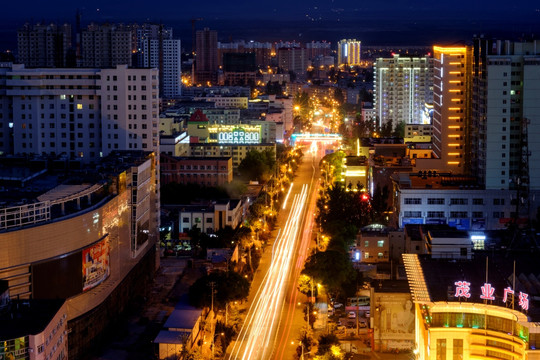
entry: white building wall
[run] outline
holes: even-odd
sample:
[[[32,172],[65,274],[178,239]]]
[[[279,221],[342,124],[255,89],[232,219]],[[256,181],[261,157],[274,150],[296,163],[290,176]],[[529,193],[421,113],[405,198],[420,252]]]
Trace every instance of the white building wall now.
[[[512,200],[516,198],[515,191],[504,190],[451,189],[453,190],[433,189],[401,189],[399,193],[399,228],[408,223],[418,223],[422,224],[437,223],[446,223],[453,226],[456,222],[466,228],[468,222],[470,230],[494,230],[507,228],[503,219],[509,219],[515,209]],[[453,202],[452,199],[460,199]]]
[[[104,69],[100,71],[101,77],[100,83],[102,122],[102,151],[104,156],[115,150],[135,150],[154,151],[159,154],[159,136],[158,131],[159,127],[158,116],[159,107],[158,88],[158,69],[129,69],[125,66],[119,66],[115,69]]]

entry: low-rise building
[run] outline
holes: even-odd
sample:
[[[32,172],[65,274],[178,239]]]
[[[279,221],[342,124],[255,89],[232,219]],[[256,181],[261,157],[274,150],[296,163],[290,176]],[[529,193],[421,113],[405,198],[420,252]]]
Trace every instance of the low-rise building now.
[[[508,190],[486,190],[480,187],[475,178],[454,175],[447,173],[439,173],[435,171],[421,171],[417,173],[396,173],[391,176],[394,192],[393,206],[394,222],[400,228],[408,224],[447,224],[461,230],[493,230],[504,229],[511,220],[512,214],[515,210],[516,191]]]
[[[229,144],[207,143],[192,143],[190,146],[190,156],[195,157],[232,157],[233,167],[235,172],[238,168],[238,167],[249,151],[255,150],[261,152],[268,150],[275,152],[276,143],[270,144]]]
[[[432,259],[425,255],[403,254],[409,284],[414,305],[414,351],[416,358],[428,360],[449,359],[506,359],[525,360],[540,359],[540,309],[538,299],[540,292],[538,273],[537,255],[526,251],[505,253],[490,252],[488,257],[482,255],[470,261],[463,261]]]
[[[412,350],[414,348],[415,330],[415,319],[414,306],[408,285],[406,280],[375,280],[371,283],[370,292],[371,305],[370,316],[372,318],[373,340],[373,350],[380,352],[388,352]]]
[[[184,205],[176,206],[179,210],[179,232],[187,233],[190,230],[195,227],[201,230],[202,233],[212,234],[216,231],[230,225],[234,229],[241,223],[245,214],[244,201],[231,199],[229,200],[217,201],[207,205]]]
[[[233,178],[232,157],[211,157],[207,158],[193,157],[175,157],[162,153],[160,159],[161,183],[163,185],[173,182],[184,184],[198,184],[202,186],[221,186],[231,182]]]

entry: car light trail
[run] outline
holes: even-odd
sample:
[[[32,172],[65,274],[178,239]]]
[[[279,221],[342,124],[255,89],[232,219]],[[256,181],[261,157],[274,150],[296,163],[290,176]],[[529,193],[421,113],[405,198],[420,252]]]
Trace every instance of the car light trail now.
[[[283,209],[285,209],[286,205],[288,201],[289,196],[293,187],[294,183],[291,183],[290,187],[286,196],[284,200],[284,202],[282,208]]]
[[[276,239],[274,246],[275,248],[271,264],[248,311],[244,324],[241,329],[237,340],[228,359],[233,360],[265,360],[272,354],[272,349],[269,345],[277,328],[277,322],[285,297],[285,285],[289,275],[299,236],[299,231],[302,225],[303,216],[308,196],[308,185],[303,184],[300,194],[295,194],[288,218],[282,232]]]

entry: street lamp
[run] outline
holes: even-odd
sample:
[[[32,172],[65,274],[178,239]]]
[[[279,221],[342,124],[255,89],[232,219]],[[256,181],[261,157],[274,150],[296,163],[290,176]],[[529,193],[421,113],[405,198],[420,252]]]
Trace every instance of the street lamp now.
[[[211,343],[212,351],[212,359],[214,359],[214,354],[215,340],[217,336],[223,336],[224,334],[222,331],[221,333],[215,334],[214,335],[212,339],[212,345]]]

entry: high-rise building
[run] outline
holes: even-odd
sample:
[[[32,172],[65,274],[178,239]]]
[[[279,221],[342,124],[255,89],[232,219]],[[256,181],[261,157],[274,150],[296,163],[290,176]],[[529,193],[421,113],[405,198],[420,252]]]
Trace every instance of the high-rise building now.
[[[374,65],[374,106],[380,127],[390,121],[394,126],[400,122],[408,124],[421,124],[424,110],[426,103],[432,103],[433,99],[432,84],[433,66],[432,59],[428,57],[417,58],[401,57],[395,54],[393,58],[378,58]]]
[[[360,64],[361,58],[361,41],[354,39],[343,39],[338,42],[338,65],[345,65],[352,66]]]
[[[5,95],[9,106],[4,106],[4,100],[0,109],[0,132],[5,132],[12,128],[13,148],[6,152],[17,154],[44,154],[59,155],[64,154],[71,159],[78,159],[84,162],[95,162],[115,150],[142,150],[159,152],[158,116],[159,106],[157,69],[130,69],[125,65],[110,69],[27,69],[22,65],[15,65],[6,72],[7,77]]]
[[[540,168],[531,165],[539,162],[540,154],[540,130],[540,105],[538,101],[540,97],[540,44],[538,40],[532,41],[516,42],[477,38],[475,42],[474,57],[474,90],[472,142],[476,147],[473,169],[479,175],[481,183],[488,189],[516,189],[520,184],[528,186],[532,190],[540,190]]]
[[[93,68],[112,68],[118,65],[125,65],[132,66],[132,56],[133,52],[136,48],[132,27],[120,25],[108,24],[101,25],[95,24],[91,24],[81,33],[82,43],[82,67]]]
[[[246,42],[243,40],[227,43],[218,42],[218,59],[219,65],[223,65],[223,59],[225,54],[230,53],[254,53],[255,57],[256,65],[262,68],[266,68],[271,65],[272,44],[268,42],[260,42],[252,41]]]
[[[331,44],[330,42],[322,41],[312,41],[305,44],[306,46],[308,59],[313,60],[319,57],[322,57],[329,56],[331,52]]]
[[[442,160],[439,168],[456,173],[468,173],[470,169],[469,157],[470,151],[469,131],[471,91],[471,59],[472,52],[470,47],[463,46],[457,47],[450,47],[434,46],[433,97],[434,110],[433,115],[433,147],[435,155]]]
[[[195,70],[195,83],[200,84],[208,84],[217,83],[218,76],[217,35],[217,31],[207,28],[196,32],[196,47]]]
[[[71,46],[71,26],[68,24],[59,25],[53,24],[44,25],[40,24],[31,25],[27,23],[17,32],[18,50],[18,62],[29,68],[42,67],[66,67],[66,56],[68,51]]]
[[[277,50],[278,65],[284,72],[292,71],[299,75],[304,75],[307,71],[308,65],[308,61],[307,50],[304,48],[292,47],[287,48],[281,48]]]
[[[174,98],[181,95],[181,41],[178,39],[173,39],[173,32],[172,28],[167,28],[160,24],[147,24],[145,23],[135,29],[137,41],[136,67],[142,67],[146,68],[150,67],[159,69],[160,79],[160,96],[164,98]]]

